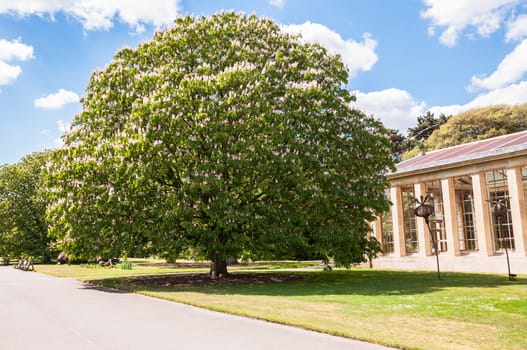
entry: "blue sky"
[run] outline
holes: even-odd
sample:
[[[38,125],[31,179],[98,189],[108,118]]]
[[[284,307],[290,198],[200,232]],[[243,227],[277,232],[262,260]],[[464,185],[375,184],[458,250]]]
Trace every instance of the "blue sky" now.
[[[220,0],[110,0],[0,0],[0,164],[11,163],[30,153],[61,146],[60,138],[81,108],[79,100],[83,95],[92,71],[110,63],[115,52],[126,45],[134,47],[140,42],[151,38],[156,29],[169,25],[178,16],[212,14],[223,9],[239,11],[272,18],[283,27],[284,31],[300,33],[305,40],[319,42],[332,52],[341,54],[350,71],[349,89],[357,96],[356,107],[382,120],[386,126],[406,133],[407,128],[415,125],[417,117],[429,110],[435,113],[454,114],[468,109],[501,103],[514,105],[527,102],[527,0]]]

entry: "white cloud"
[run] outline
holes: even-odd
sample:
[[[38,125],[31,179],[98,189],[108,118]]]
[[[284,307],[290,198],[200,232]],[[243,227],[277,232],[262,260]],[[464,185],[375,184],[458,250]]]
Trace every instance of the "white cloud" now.
[[[524,14],[517,17],[513,20],[507,23],[507,32],[505,37],[506,41],[522,40],[523,38],[527,37],[527,14]]]
[[[58,130],[61,134],[62,135],[63,135],[70,130],[71,126],[71,123],[65,122],[62,120],[58,120],[57,122]],[[56,147],[62,147],[64,144],[62,137],[63,136],[56,138],[53,141]]]
[[[386,127],[399,130],[405,134],[409,127],[415,126],[417,117],[424,114],[426,105],[424,102],[418,102],[406,91],[393,88],[384,90],[365,93],[358,91],[354,91],[356,98],[356,102],[352,104],[353,107],[362,111],[368,115],[372,115],[381,120]]]
[[[443,113],[447,115],[454,115],[470,109],[479,108],[499,104],[515,105],[527,103],[527,82],[525,78],[527,71],[527,15],[520,15],[514,18],[514,6],[526,0],[424,0],[429,9],[421,13],[422,17],[431,19],[432,24],[428,29],[429,36],[439,34],[439,38],[442,43],[449,46],[456,45],[458,38],[462,34],[472,38],[489,36],[504,24],[507,16],[512,19],[507,22],[506,41],[522,40],[513,51],[503,58],[491,74],[484,76],[473,76],[470,85],[467,89],[472,92],[480,90],[479,94],[465,104],[460,104],[440,106],[429,106],[424,102],[417,100],[406,91],[394,88],[366,93],[356,91],[357,101],[353,106],[382,120],[386,127],[396,129],[404,133],[411,127],[416,125],[417,117],[429,111],[437,115]],[[467,28],[473,29],[469,33],[463,33]]]
[[[429,34],[435,33],[437,28],[445,28],[439,38],[440,42],[445,45],[451,47],[456,45],[459,36],[466,27],[473,27],[480,36],[487,37],[499,29],[506,16],[515,4],[519,4],[522,0],[424,0],[427,7],[420,15],[424,18],[430,19],[432,23],[428,30]]]
[[[42,16],[48,15],[52,18],[56,12],[62,12],[72,17],[81,22],[85,30],[107,30],[111,28],[116,19],[136,28],[137,30],[141,30],[143,24],[151,24],[155,26],[159,26],[169,24],[179,15],[179,0],[153,0],[145,1],[111,0],[106,1],[98,0],[85,0],[81,1],[61,0],[19,0],[15,1],[0,1],[0,14],[13,14],[21,16],[35,15]]]
[[[4,39],[0,39],[0,85],[7,85],[15,81],[22,71],[20,66],[9,63],[11,61],[26,61],[33,58],[33,47],[22,43],[20,38],[12,41],[8,41]]]
[[[58,126],[58,130],[62,133],[68,132],[70,128],[71,124],[69,123],[67,123],[62,120],[58,120],[57,122]]]
[[[430,107],[424,102],[419,102],[406,91],[394,88],[366,93],[358,91],[352,92],[357,96],[357,101],[351,106],[362,111],[368,115],[372,115],[381,120],[386,127],[398,130],[405,135],[408,129],[415,126],[417,122],[417,117],[424,114],[429,111],[437,116],[441,114],[450,115],[454,115],[472,109],[490,106],[499,104],[512,105],[527,103],[527,81],[521,82],[480,94],[466,104],[461,104],[442,106],[434,106]]]
[[[527,71],[527,39],[526,39],[518,45],[515,49],[504,58],[493,73],[489,76],[484,78],[476,77],[472,77],[470,89],[484,88],[490,90],[504,87],[521,79]]]
[[[430,108],[431,112],[438,114],[441,113],[448,115],[460,113],[467,110],[499,104],[514,105],[527,103],[527,81],[523,81],[516,84],[512,84],[508,86],[490,91],[479,95],[467,104],[462,105],[440,106],[435,106]]]
[[[437,116],[441,114],[445,114],[446,116],[455,115],[469,109],[471,109],[466,107],[466,105],[462,105],[456,104],[457,105],[439,106],[434,106],[428,109],[430,112]]]
[[[268,0],[268,3],[273,6],[280,8],[283,8],[285,6],[286,2],[286,0]]]
[[[13,60],[27,61],[33,58],[33,47],[22,43],[20,38],[13,41],[8,41],[4,39],[0,39],[0,60],[5,62]]]
[[[523,103],[527,102],[527,81],[523,81],[516,84],[512,84],[502,88],[496,89],[478,96],[468,104],[466,106],[469,108],[474,108],[492,105],[497,104],[505,104],[514,105]]]
[[[375,50],[378,43],[367,33],[363,34],[363,42],[357,42],[351,39],[345,40],[336,32],[321,24],[313,23],[308,21],[301,25],[284,25],[282,28],[285,32],[297,34],[301,34],[303,40],[307,42],[315,42],[320,44],[328,49],[331,54],[340,54],[344,63],[348,66],[350,76],[352,77],[359,71],[369,71],[378,60]]]
[[[456,29],[452,27],[450,27],[443,31],[439,38],[440,42],[449,47],[452,47],[456,45],[458,36],[458,33]]]
[[[13,82],[19,75],[22,71],[23,70],[19,67],[21,66],[7,64],[7,63],[0,61],[0,85],[7,85]]]
[[[66,104],[71,103],[75,103],[79,102],[80,97],[76,93],[62,89],[60,89],[57,93],[51,94],[34,100],[34,104],[36,108],[49,109],[59,109],[63,108]]]

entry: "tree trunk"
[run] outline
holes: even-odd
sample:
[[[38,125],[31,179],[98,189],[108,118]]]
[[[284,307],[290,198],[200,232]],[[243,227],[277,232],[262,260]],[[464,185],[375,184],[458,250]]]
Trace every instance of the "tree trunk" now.
[[[228,274],[227,269],[227,261],[226,259],[221,257],[218,253],[215,253],[211,261],[210,272],[210,276],[213,278],[221,277],[225,277]]]

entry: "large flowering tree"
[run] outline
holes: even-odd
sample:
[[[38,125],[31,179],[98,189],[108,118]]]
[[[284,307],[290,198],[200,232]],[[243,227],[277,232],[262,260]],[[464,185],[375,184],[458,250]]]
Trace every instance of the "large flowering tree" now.
[[[83,111],[74,118],[71,131],[64,137],[65,147],[56,153],[55,161],[50,166],[49,188],[52,204],[48,211],[53,233],[64,242],[64,249],[76,256],[108,255],[147,250],[151,253],[171,255],[188,246],[212,261],[212,275],[227,274],[226,259],[244,254],[257,257],[279,255],[309,247],[343,265],[363,261],[369,220],[389,206],[382,194],[387,185],[384,174],[391,166],[389,141],[381,124],[349,106],[353,99],[346,87],[348,72],[339,57],[330,55],[322,46],[300,43],[299,38],[284,33],[270,20],[228,12],[201,18],[188,17],[177,19],[172,27],[157,33],[152,41],[144,43],[137,48],[120,50],[110,65],[92,75],[83,103]]]

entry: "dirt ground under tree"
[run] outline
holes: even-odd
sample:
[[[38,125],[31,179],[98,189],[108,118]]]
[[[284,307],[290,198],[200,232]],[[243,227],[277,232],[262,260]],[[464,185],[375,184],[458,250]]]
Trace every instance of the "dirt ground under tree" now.
[[[240,272],[234,271],[220,278],[211,278],[208,273],[181,273],[150,276],[135,276],[123,281],[124,284],[135,286],[147,285],[152,286],[182,286],[186,287],[209,286],[240,285],[259,284],[278,283],[287,281],[300,280],[308,278],[308,274],[289,273],[284,272],[282,273],[271,272],[267,273],[263,272]],[[179,263],[173,264],[167,263],[162,265],[167,267],[188,268],[208,268],[211,264],[206,262],[201,263],[199,262],[193,263]],[[256,266],[259,264],[249,264],[248,266]],[[158,266],[161,264],[157,263],[154,265]]]

